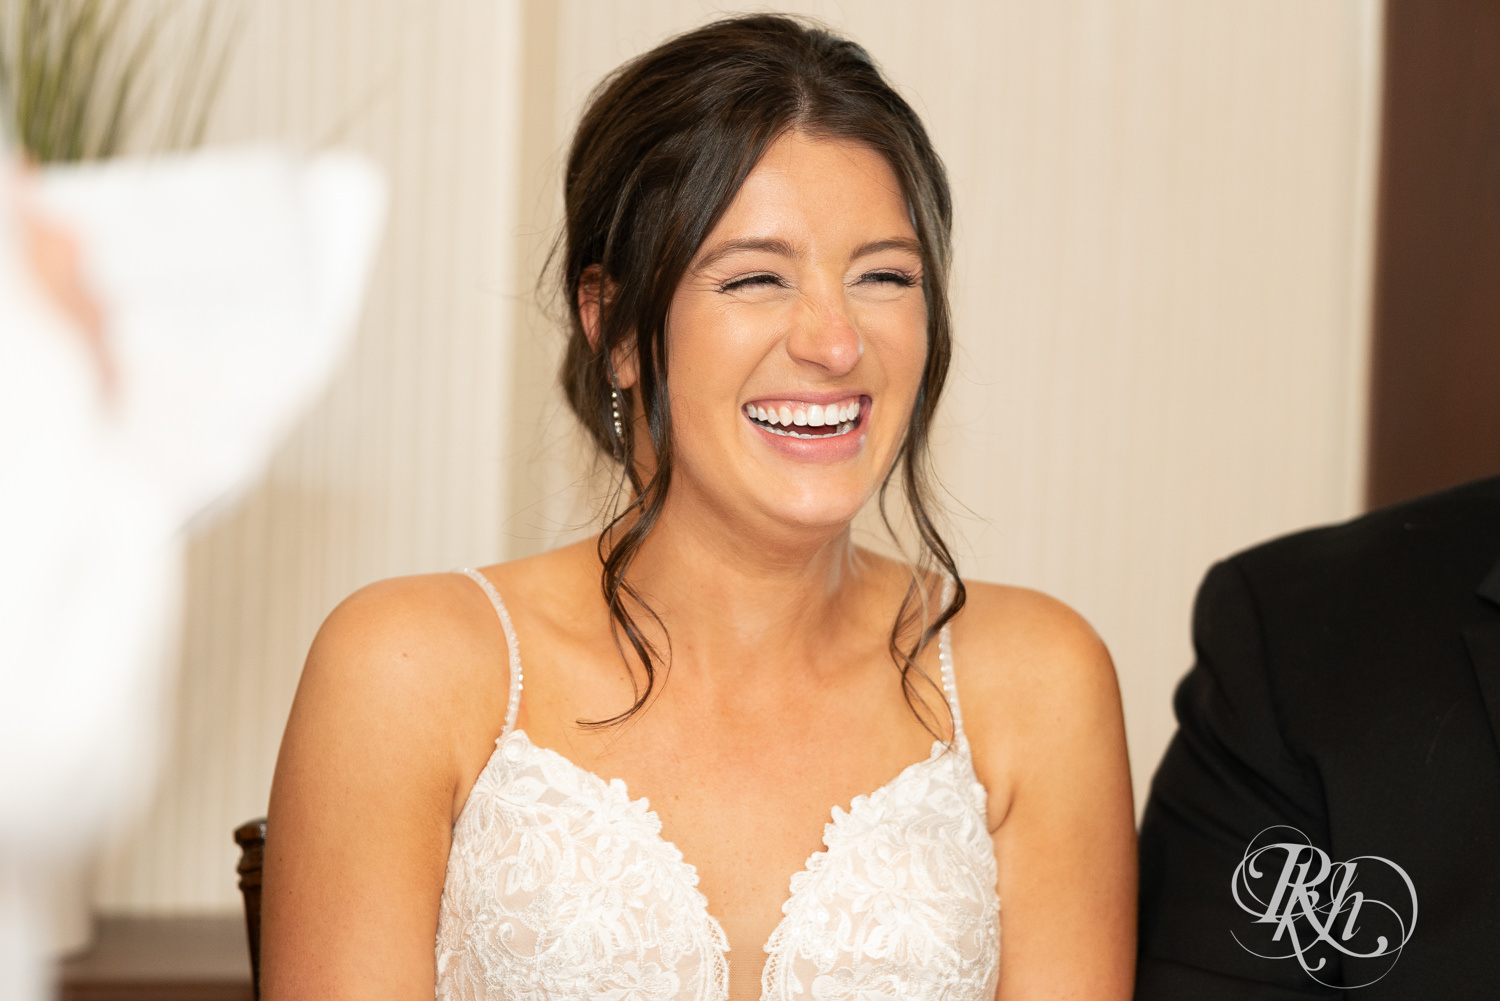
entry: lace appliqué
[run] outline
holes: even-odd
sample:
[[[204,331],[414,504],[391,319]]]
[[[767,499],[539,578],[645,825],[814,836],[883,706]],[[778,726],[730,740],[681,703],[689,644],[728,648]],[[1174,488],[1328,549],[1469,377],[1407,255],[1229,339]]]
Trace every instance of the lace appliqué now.
[[[814,998],[818,1001],[875,1001],[879,999],[991,999],[995,993],[999,964],[999,913],[993,845],[984,823],[985,791],[973,773],[966,745],[949,749],[934,743],[932,757],[911,767],[874,793],[854,799],[847,813],[835,808],[834,821],[825,827],[825,850],[812,856],[806,869],[793,877],[783,919],[766,948],[768,958],[762,977],[762,999]]]
[[[603,998],[612,1001],[720,1001],[727,997],[727,938],[697,888],[698,873],[660,833],[661,823],[644,799],[631,800],[624,782],[603,780],[514,730],[498,744],[455,826],[437,938],[437,998],[465,1001],[498,998],[546,1001]],[[765,1001],[800,998],[822,1001],[874,1001],[886,998],[985,1001],[994,995],[999,959],[999,906],[992,844],[984,824],[985,792],[973,773],[966,746],[933,745],[933,753],[870,795],[858,797],[825,827],[824,846],[793,879],[783,918],[767,945],[761,992]]]
[[[660,837],[660,822],[644,800],[631,800],[622,781],[606,782],[552,752],[533,746],[522,731],[504,737],[476,784],[454,830],[437,936],[437,998],[475,1001],[504,998],[531,1001],[595,998],[611,1001],[719,1001],[727,996],[726,937],[697,888],[697,875],[675,846]]]

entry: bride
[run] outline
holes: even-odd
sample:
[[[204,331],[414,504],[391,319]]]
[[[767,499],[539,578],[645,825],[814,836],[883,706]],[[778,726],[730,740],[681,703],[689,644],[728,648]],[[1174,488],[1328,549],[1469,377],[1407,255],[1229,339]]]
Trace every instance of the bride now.
[[[281,748],[271,801],[264,886],[263,979],[267,999],[489,998],[566,999],[1125,998],[1130,994],[1134,946],[1134,833],[1119,700],[1109,656],[1085,623],[1058,602],[1022,589],[962,581],[930,515],[926,438],[949,364],[949,192],[921,122],[855,44],[788,18],[764,15],[725,20],[675,38],[622,67],[598,89],[570,148],[560,272],[572,319],[562,385],[587,434],[622,468],[620,508],[595,540],[480,570],[384,581],[357,592],[329,616],[310,652]],[[897,562],[853,545],[850,523],[896,488],[921,538],[918,559]]]

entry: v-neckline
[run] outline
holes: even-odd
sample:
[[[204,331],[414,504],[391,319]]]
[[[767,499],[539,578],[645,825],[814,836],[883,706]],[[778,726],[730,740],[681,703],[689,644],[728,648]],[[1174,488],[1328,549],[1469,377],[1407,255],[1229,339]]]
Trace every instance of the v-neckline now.
[[[728,937],[719,918],[710,910],[706,897],[699,888],[701,874],[696,864],[688,860],[676,843],[663,835],[661,820],[646,796],[632,797],[627,782],[621,778],[607,779],[551,748],[535,744],[523,728],[515,727],[497,739],[491,762],[486,764],[487,771],[494,758],[504,759],[503,746],[509,739],[520,738],[528,748],[561,764],[602,794],[622,796],[631,810],[649,819],[650,836],[660,845],[671,849],[691,879],[691,883],[702,903],[702,914],[718,932],[721,939],[728,944]],[[872,791],[854,796],[847,809],[837,804],[829,809],[830,818],[820,838],[822,847],[812,852],[802,866],[788,877],[788,893],[781,905],[781,916],[761,950],[768,955],[783,926],[791,917],[788,906],[797,898],[799,882],[805,882],[804,877],[817,871],[832,849],[829,839],[829,827],[837,829],[844,821],[872,803],[885,798],[891,790],[917,771],[935,765],[948,751],[959,752],[960,735],[953,745],[934,739],[928,757],[907,764],[894,776]],[[467,801],[459,816],[469,809]],[[726,945],[725,954],[732,950]]]
[[[621,797],[630,811],[648,820],[649,839],[655,846],[669,851],[699,902],[702,916],[724,946],[719,952],[727,981],[731,945],[721,921],[709,908],[707,897],[699,887],[702,877],[695,863],[688,861],[677,844],[663,836],[660,816],[651,808],[648,797],[633,798],[624,778],[606,779],[554,749],[535,744],[518,722],[523,675],[519,644],[509,613],[492,582],[479,571],[465,568],[462,572],[482,588],[491,602],[502,625],[507,644],[510,689],[504,728],[495,742],[495,749],[479,776],[481,780],[498,761],[505,761],[504,744],[515,736],[546,759],[554,760],[601,795]],[[840,829],[845,821],[883,799],[910,776],[941,762],[948,751],[965,756],[970,778],[974,777],[954,686],[948,624],[938,634],[938,655],[944,695],[953,725],[953,741],[934,740],[927,758],[910,763],[875,790],[854,796],[847,809],[833,804],[820,839],[821,846],[788,879],[788,892],[781,905],[781,915],[760,950],[770,961],[773,947],[782,940],[782,931],[796,915],[795,903],[834,849],[829,834]],[[468,812],[478,788],[477,781],[455,819],[455,827]],[[952,589],[952,581],[944,585],[943,600],[946,605]],[[766,998],[762,979],[762,1001]]]

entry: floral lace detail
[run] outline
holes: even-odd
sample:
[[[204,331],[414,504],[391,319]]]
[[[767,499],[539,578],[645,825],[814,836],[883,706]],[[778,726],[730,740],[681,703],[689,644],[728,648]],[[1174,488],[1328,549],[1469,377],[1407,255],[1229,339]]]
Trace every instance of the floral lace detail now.
[[[498,742],[454,829],[437,935],[437,998],[471,1001],[496,998],[548,1001],[601,998],[610,1001],[719,1001],[727,996],[727,938],[697,888],[698,876],[675,846],[660,837],[661,824],[644,799],[631,800],[622,780],[606,782],[551,751],[533,746],[523,731],[515,731]]]
[[[994,996],[999,966],[999,906],[993,845],[985,824],[986,793],[974,774],[965,740],[952,749],[935,742],[930,759],[912,766],[874,793],[854,799],[847,813],[835,807],[833,822],[825,826],[825,850],[815,854],[791,882],[791,895],[783,908],[784,917],[765,949],[769,956],[762,975],[762,999],[814,998],[818,1001],[875,1001],[879,999],[989,999]]]
[[[698,872],[661,833],[661,823],[645,799],[631,800],[625,782],[600,778],[551,750],[535,746],[515,724],[522,681],[517,639],[499,596],[480,573],[465,571],[486,591],[500,616],[510,648],[511,698],[504,731],[455,824],[438,925],[436,997],[441,1001],[520,999],[527,1001],[724,1001],[728,995],[728,940],[698,887]],[[932,753],[871,794],[855,797],[847,812],[835,807],[820,850],[792,880],[782,919],[765,947],[761,1000],[876,1001],[895,999],[986,1001],[993,997],[999,969],[999,906],[993,845],[986,827],[986,792],[975,775],[954,688],[947,628],[939,642],[944,688],[954,720],[954,743],[934,743]]]
[[[467,1001],[494,998],[558,1001],[600,997],[614,1001],[720,1001],[727,997],[727,938],[697,888],[698,873],[660,833],[661,825],[645,799],[631,800],[622,780],[605,781],[552,751],[538,747],[519,729],[499,741],[455,827],[437,937],[437,998]],[[888,784],[834,812],[820,850],[793,879],[783,918],[765,949],[762,998],[852,1001],[898,998],[987,999],[993,997],[999,964],[999,906],[992,844],[984,824],[985,791],[974,776],[966,746],[934,745],[931,757],[910,766]]]

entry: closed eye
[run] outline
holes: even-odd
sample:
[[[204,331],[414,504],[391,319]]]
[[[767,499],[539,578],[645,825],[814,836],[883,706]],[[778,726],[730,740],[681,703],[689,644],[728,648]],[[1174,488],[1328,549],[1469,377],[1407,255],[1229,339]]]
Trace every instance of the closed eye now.
[[[718,286],[718,291],[727,293],[735,291],[746,290],[758,287],[785,287],[786,283],[780,276],[770,273],[761,273],[734,278]]]
[[[903,271],[895,270],[882,270],[864,273],[860,276],[858,282],[892,285],[900,287],[912,287],[918,283],[917,276]]]

